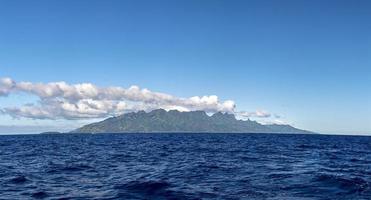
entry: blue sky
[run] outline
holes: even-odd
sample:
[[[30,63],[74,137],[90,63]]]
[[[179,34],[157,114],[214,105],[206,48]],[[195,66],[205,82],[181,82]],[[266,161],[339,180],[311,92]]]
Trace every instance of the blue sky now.
[[[222,101],[231,99],[235,102],[238,110],[248,111],[263,110],[279,116],[282,120],[300,128],[327,133],[365,134],[371,131],[371,1],[352,1],[331,0],[319,1],[205,1],[66,1],[23,1],[0,1],[0,77],[9,77],[18,82],[25,81],[46,83],[60,81],[64,81],[70,84],[89,82],[101,87],[118,86],[126,88],[135,85],[155,91],[186,98],[194,96],[217,95]],[[5,114],[0,116],[0,125],[28,126],[30,125],[68,127],[85,123],[85,120],[39,120],[23,118],[15,119]],[[22,104],[39,101],[37,96],[29,94],[18,93],[0,97],[0,107],[18,106]]]

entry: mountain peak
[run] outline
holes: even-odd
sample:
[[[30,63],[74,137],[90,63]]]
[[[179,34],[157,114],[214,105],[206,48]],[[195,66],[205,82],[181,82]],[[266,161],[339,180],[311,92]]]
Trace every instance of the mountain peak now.
[[[163,109],[159,108],[161,109],[156,109],[149,112],[150,113],[166,113],[167,111]]]
[[[225,112],[225,113],[219,111],[219,112],[214,113],[211,117],[217,119],[232,120],[236,120],[235,116],[236,115]]]

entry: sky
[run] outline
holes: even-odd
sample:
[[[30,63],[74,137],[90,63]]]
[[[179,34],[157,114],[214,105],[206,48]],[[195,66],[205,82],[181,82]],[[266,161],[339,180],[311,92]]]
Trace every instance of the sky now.
[[[371,134],[371,2],[366,0],[321,0],[307,1],[301,0],[227,1],[213,0],[141,1],[108,0],[104,1],[54,0],[43,0],[27,1],[14,0],[0,2],[0,133],[34,132],[48,130],[67,131],[87,123],[131,111],[161,108],[187,111],[200,109],[209,112],[231,112],[244,119],[249,118],[264,123],[286,123],[302,129],[331,134]]]

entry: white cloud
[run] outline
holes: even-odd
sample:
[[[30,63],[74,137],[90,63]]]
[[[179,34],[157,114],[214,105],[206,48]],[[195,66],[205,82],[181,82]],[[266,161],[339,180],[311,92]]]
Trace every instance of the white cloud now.
[[[264,120],[260,120],[259,122],[265,125],[276,124],[281,125],[285,125],[289,124],[289,123],[283,120],[277,119],[262,119]]]
[[[28,82],[17,82],[9,78],[0,78],[0,96],[5,96],[15,93],[25,93],[39,97],[39,102],[25,102],[24,106],[12,107],[0,107],[0,114],[5,114],[15,118],[44,119],[65,119],[69,120],[84,119],[98,119],[119,115],[124,113],[142,110],[149,111],[160,108],[167,110],[189,111],[202,110],[209,113],[222,112],[226,112],[235,114],[237,118],[242,119],[251,118],[263,123],[286,123],[277,117],[264,110],[258,110],[254,112],[241,111],[237,111],[235,102],[231,100],[220,101],[217,95],[201,96],[195,96],[188,98],[177,97],[172,95],[153,91],[134,85],[128,88],[118,87],[99,87],[91,83],[71,84],[64,82],[36,83]]]
[[[170,110],[175,109],[183,111],[203,110],[207,112],[224,112],[235,113],[236,106],[233,100],[220,101],[218,97],[214,95],[206,96],[197,96],[186,98],[176,97],[168,94],[156,92],[146,89],[142,89],[138,86],[132,86],[128,88],[118,87],[99,87],[89,83],[74,84],[72,85],[65,82],[38,83],[26,82],[17,82],[9,78],[0,78],[0,96],[5,96],[14,93],[25,93],[35,95],[41,99],[36,105],[29,102],[23,106],[17,107],[9,107],[1,108],[1,112],[9,115],[15,118],[50,119],[77,119],[100,118],[116,115],[131,111],[145,110],[147,111],[159,108]]]
[[[0,96],[4,96],[8,95],[13,88],[14,84],[13,80],[9,78],[0,78]]]
[[[254,112],[248,112],[244,111],[238,112],[238,115],[242,116],[240,117],[249,118],[266,118],[271,117],[271,114],[269,112],[262,110],[258,110]]]

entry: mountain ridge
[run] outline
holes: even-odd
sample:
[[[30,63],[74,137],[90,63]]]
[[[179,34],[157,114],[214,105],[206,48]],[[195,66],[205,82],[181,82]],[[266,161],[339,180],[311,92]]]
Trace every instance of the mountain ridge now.
[[[148,112],[142,111],[128,113],[118,116],[108,118],[102,121],[89,124],[81,127],[70,132],[71,133],[148,133],[169,132],[176,133],[180,132],[189,133],[303,133],[307,134],[312,132],[296,128],[289,125],[277,125],[279,124],[265,125],[261,124],[255,121],[247,120],[239,120],[235,118],[235,115],[227,113],[217,112],[210,116],[203,111],[198,111],[182,112],[175,110],[167,111],[163,109],[159,109]]]

